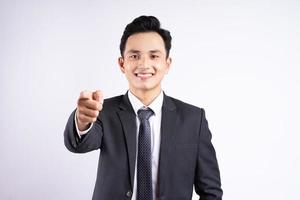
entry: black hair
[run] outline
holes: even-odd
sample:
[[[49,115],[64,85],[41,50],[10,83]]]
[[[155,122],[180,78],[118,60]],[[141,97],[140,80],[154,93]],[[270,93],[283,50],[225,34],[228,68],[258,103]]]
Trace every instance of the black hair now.
[[[160,23],[160,22],[156,17],[152,16],[144,16],[144,15],[134,19],[132,22],[127,25],[125,29],[121,38],[120,47],[120,52],[122,57],[124,52],[127,39],[132,35],[138,33],[151,32],[155,32],[159,34],[162,38],[164,42],[166,52],[166,56],[168,59],[171,46],[171,42],[172,38],[169,31],[161,28]]]

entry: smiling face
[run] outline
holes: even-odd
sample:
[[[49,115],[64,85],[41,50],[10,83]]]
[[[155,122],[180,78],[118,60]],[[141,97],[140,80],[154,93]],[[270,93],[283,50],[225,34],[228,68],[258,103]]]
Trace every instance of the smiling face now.
[[[129,83],[129,88],[131,92],[137,96],[144,95],[150,95],[156,97],[160,93],[161,89],[161,82],[164,76],[168,71],[171,63],[171,59],[166,57],[166,52],[163,39],[158,33],[154,32],[146,32],[144,33],[139,33],[131,35],[127,40],[123,54],[123,57],[119,58],[119,63],[121,71],[124,73]]]

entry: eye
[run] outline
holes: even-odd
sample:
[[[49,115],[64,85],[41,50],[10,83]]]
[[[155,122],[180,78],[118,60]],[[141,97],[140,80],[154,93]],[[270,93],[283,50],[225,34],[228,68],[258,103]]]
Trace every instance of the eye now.
[[[135,60],[139,59],[139,55],[135,54],[133,54],[129,56],[130,59]]]
[[[149,57],[151,57],[151,59],[158,59],[159,57],[159,55],[153,54]]]

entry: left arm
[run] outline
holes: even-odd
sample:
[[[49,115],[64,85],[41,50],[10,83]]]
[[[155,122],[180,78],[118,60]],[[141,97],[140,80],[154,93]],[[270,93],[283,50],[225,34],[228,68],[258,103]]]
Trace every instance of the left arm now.
[[[198,149],[197,161],[196,172],[194,181],[195,189],[196,193],[201,197],[201,200],[222,200],[222,196],[223,192],[221,186],[220,174],[217,160],[215,150],[211,142],[212,136],[208,126],[208,123],[205,117],[205,111],[201,108],[201,118],[199,138]]]

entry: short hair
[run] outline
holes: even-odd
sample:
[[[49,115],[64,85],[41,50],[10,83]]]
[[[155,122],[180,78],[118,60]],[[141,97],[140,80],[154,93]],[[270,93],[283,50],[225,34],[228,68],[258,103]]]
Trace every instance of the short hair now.
[[[152,16],[148,16],[142,15],[142,16],[135,18],[132,22],[127,25],[125,29],[121,38],[120,47],[120,51],[122,58],[125,48],[125,47],[127,40],[131,35],[139,33],[151,32],[155,32],[159,34],[162,38],[163,39],[166,52],[166,56],[168,59],[171,46],[171,42],[172,38],[169,31],[161,28],[160,22],[156,17]]]

